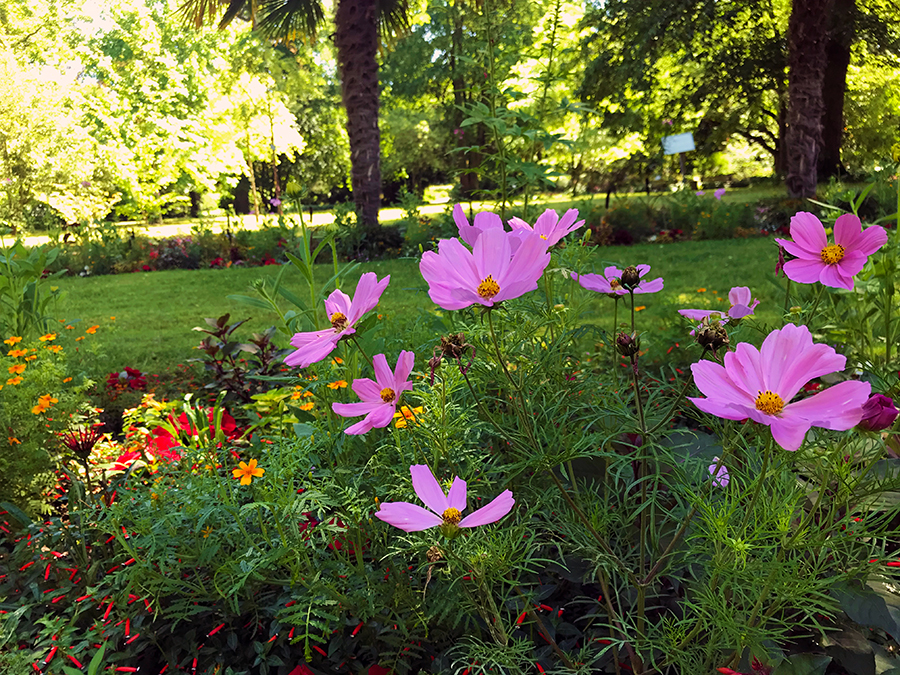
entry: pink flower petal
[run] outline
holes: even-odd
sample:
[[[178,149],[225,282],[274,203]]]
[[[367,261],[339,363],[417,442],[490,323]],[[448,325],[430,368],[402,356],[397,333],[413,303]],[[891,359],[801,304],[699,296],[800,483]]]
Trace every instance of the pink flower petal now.
[[[730,377],[726,369],[722,366],[711,361],[701,361],[690,366],[697,387],[705,396],[725,404],[744,407],[748,406],[753,407],[755,400],[754,395],[746,391]]]
[[[465,481],[458,477],[454,477],[453,482],[447,496],[447,501],[450,508],[455,508],[461,512],[466,509],[466,502],[467,486]]]
[[[857,250],[848,251],[840,262],[833,266],[838,268],[842,276],[846,278],[850,278],[862,271],[868,259],[866,255]]]
[[[339,312],[348,317],[351,310],[352,300],[348,295],[339,289],[335,289],[328,297],[325,301],[326,312],[329,322],[334,313]]]
[[[380,298],[390,281],[390,275],[387,275],[379,282],[375,273],[369,272],[362,275],[359,280],[349,310],[345,313],[351,325],[377,306]]]
[[[507,221],[513,230],[522,230],[533,231],[533,227],[525,221],[517,217],[512,217]]]
[[[382,403],[380,396],[381,388],[376,382],[368,378],[354,379],[351,385],[352,391],[363,401]]]
[[[701,321],[715,312],[721,315],[721,312],[715,310],[685,309],[679,309],[678,313],[687,318],[696,321]]]
[[[386,358],[384,354],[376,354],[373,358],[373,366],[375,374],[375,380],[380,390],[386,388],[393,388],[394,382],[394,375],[387,363]]]
[[[801,417],[781,416],[783,417],[770,417],[771,422],[769,424],[772,435],[776,443],[786,450],[791,451],[796,451],[802,444],[811,425]]]
[[[752,300],[752,294],[749,287],[733,287],[728,293],[729,302],[734,306],[741,305],[748,306]]]
[[[860,219],[856,216],[852,214],[844,214],[837,218],[833,230],[835,243],[842,246],[847,250],[854,250],[858,248],[858,242],[862,235],[862,227]]]
[[[856,250],[869,257],[887,243],[888,237],[887,231],[882,226],[872,226],[863,231],[862,236],[856,241]]]
[[[788,324],[780,330],[772,331],[764,341],[760,351],[760,363],[763,369],[763,387],[778,394],[786,404],[794,397],[803,385],[813,379],[829,373],[844,370],[846,358],[836,353],[834,349],[824,344],[814,344],[810,333],[807,327]]]
[[[414,365],[414,352],[403,350],[399,355],[393,379],[393,388],[398,395],[402,391],[411,390],[412,386],[408,379]]]
[[[292,346],[296,347],[297,351],[285,357],[284,361],[287,366],[305,368],[326,358],[336,347],[338,336],[332,328],[321,331],[295,334],[291,340]]]
[[[856,381],[843,381],[809,397],[792,403],[785,407],[785,412],[809,420],[813,425],[834,430],[847,430],[859,423],[863,415],[862,407],[868,399],[871,392],[871,383]]]
[[[745,407],[721,402],[712,399],[692,397],[687,397],[696,407],[702,411],[724,419],[739,420],[743,420],[749,418],[749,413]]]
[[[410,469],[413,487],[417,495],[422,501],[427,506],[437,514],[442,515],[450,506],[446,495],[430,469],[427,465],[412,465]]]
[[[480,526],[496,522],[509,513],[513,508],[515,501],[510,490],[506,490],[487,505],[467,516],[460,521],[459,527],[467,528]]]
[[[847,290],[852,290],[854,285],[853,278],[843,274],[839,265],[824,265],[819,276],[819,282],[827,287],[838,288],[843,288]]]
[[[606,277],[596,274],[585,274],[579,275],[572,272],[572,278],[576,280],[585,289],[600,293],[609,293],[613,292],[609,281]]]
[[[368,401],[349,403],[332,402],[332,410],[338,415],[344,417],[355,417],[363,415],[367,415],[385,404],[379,398],[377,402],[373,401]]]
[[[441,525],[443,521],[441,517],[417,505],[404,502],[384,502],[374,516],[391,525],[407,532],[420,531]]]
[[[800,283],[811,284],[818,282],[823,268],[827,267],[821,259],[813,260],[796,259],[788,261],[784,264],[783,270],[790,280]]]
[[[798,212],[791,218],[790,227],[790,234],[793,240],[811,252],[819,252],[828,245],[824,227],[821,222],[814,214],[807,212]]]
[[[635,294],[644,293],[655,293],[663,290],[664,286],[663,278],[660,277],[649,281],[642,281],[634,291]]]
[[[490,229],[483,232],[473,248],[473,256],[478,284],[490,275],[500,284],[507,269],[510,265],[511,252],[510,243],[507,233],[501,229]]]
[[[776,239],[775,241],[780,244],[785,251],[792,255],[797,257],[802,260],[809,260],[821,262],[821,251],[811,251],[792,241],[781,239]]]

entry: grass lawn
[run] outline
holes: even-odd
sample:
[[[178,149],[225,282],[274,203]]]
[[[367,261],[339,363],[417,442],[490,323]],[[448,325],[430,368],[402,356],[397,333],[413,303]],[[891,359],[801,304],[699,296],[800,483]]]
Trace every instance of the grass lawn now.
[[[250,283],[261,277],[273,278],[281,268],[272,266],[189,271],[183,270],[90,277],[66,277],[56,281],[65,293],[57,308],[59,316],[69,321],[81,320],[81,325],[101,325],[96,337],[101,349],[95,358],[98,375],[129,366],[158,374],[197,355],[194,349],[202,336],[190,329],[204,324],[203,319],[231,312],[232,319],[250,319],[237,335],[249,336],[250,331],[261,331],[277,322],[276,315],[226,298],[232,294],[251,294]],[[666,290],[655,296],[638,296],[639,303],[646,305],[640,316],[643,329],[667,329],[667,334],[679,335],[680,318],[675,312],[676,308],[729,307],[715,297],[725,297],[732,286],[747,285],[762,302],[757,313],[762,321],[774,323],[780,315],[783,287],[775,281],[776,248],[770,239],[760,238],[595,248],[591,255],[592,271],[601,272],[605,265],[651,264],[650,279],[658,275],[665,277]],[[377,310],[385,316],[387,330],[401,330],[423,312],[435,310],[415,259],[401,259],[363,264],[358,273],[372,270],[380,276],[391,273],[392,279]],[[587,319],[607,328],[611,322],[612,304],[606,297],[594,297]],[[305,300],[309,293],[298,272],[291,268],[286,272],[287,286]],[[316,272],[321,283],[330,278],[331,266],[323,266]],[[356,278],[344,285],[344,290],[352,293]]]

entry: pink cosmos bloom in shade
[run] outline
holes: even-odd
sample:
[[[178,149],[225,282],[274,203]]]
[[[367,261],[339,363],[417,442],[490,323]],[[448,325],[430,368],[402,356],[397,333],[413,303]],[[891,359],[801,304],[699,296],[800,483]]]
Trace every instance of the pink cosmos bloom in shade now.
[[[715,198],[720,201],[726,192],[726,188],[723,187],[716,190],[714,193]]]
[[[332,408],[335,413],[343,417],[354,417],[364,415],[364,419],[346,428],[345,433],[352,435],[364,434],[374,428],[382,428],[388,426],[393,419],[400,396],[402,392],[412,390],[412,384],[408,379],[414,364],[414,353],[409,351],[401,351],[395,371],[390,370],[384,354],[374,355],[373,362],[376,380],[365,378],[353,380],[352,388],[362,401],[357,403],[333,403]]]
[[[881,431],[891,427],[900,412],[895,406],[893,399],[882,394],[873,394],[863,406],[863,416],[859,423],[859,428],[871,431]]]
[[[364,315],[377,305],[390,280],[389,274],[379,282],[375,273],[369,272],[360,276],[353,299],[338,289],[332,292],[325,302],[326,312],[332,327],[324,330],[294,334],[290,344],[298,350],[284,358],[284,363],[290,366],[304,368],[326,358],[334,349],[340,340],[355,333],[354,324]]]
[[[463,518],[462,513],[466,508],[467,483],[458,477],[454,477],[449,493],[445,493],[427,465],[412,465],[410,469],[413,487],[417,495],[428,508],[405,502],[383,502],[375,517],[408,533],[440,526],[443,534],[449,538],[457,536],[459,528],[471,528],[496,522],[509,513],[515,503],[510,490],[506,490],[486,505]]]
[[[729,293],[729,299],[731,306],[727,313],[727,319],[724,312],[717,310],[686,309],[678,310],[678,313],[690,319],[700,321],[713,315],[719,315],[719,320],[723,323],[727,323],[728,318],[737,320],[754,314],[754,309],[759,303],[759,299],[753,299],[751,291],[748,287],[733,287]]]
[[[863,407],[870,394],[870,384],[857,381],[844,381],[807,398],[790,402],[809,380],[845,369],[846,358],[827,345],[814,343],[807,327],[787,324],[783,329],[773,331],[767,336],[759,350],[747,343],[739,343],[734,352],[726,353],[723,366],[711,361],[702,361],[691,365],[695,383],[705,398],[689,398],[699,409],[722,418],[734,420],[752,419],[756,422],[770,426],[773,438],[784,449],[793,451],[799,448],[811,426],[837,430],[847,430],[858,424],[863,415]]]
[[[617,295],[627,295],[628,291],[621,285],[620,281],[623,271],[615,266],[605,268],[603,275],[595,274],[582,274],[572,273],[571,278],[575,279],[585,289],[601,293],[611,293]],[[642,280],[633,290],[634,294],[660,292],[664,288],[662,277],[651,280]],[[642,264],[635,266],[641,279],[650,269],[649,265]]]
[[[570,209],[560,218],[555,210],[547,209],[536,221],[533,227],[520,218],[514,217],[508,221],[513,230],[533,231],[546,241],[548,247],[553,246],[566,236],[584,225],[584,220],[575,222],[578,215],[577,209]]]
[[[729,485],[730,481],[730,475],[725,465],[719,465],[719,457],[714,457],[713,462],[708,468],[709,473],[713,476],[712,480],[717,487],[725,487]],[[720,467],[716,472],[716,466]]]
[[[429,287],[429,295],[435,303],[448,310],[459,310],[475,304],[491,307],[502,301],[518,297],[537,288],[537,283],[550,260],[546,242],[537,235],[530,234],[522,238],[520,245],[513,254],[512,241],[513,233],[508,233],[498,227],[483,230],[470,252],[458,239],[441,240],[438,244],[438,253],[427,251],[422,255],[420,270]]]
[[[453,211],[453,219],[457,226],[460,238],[470,246],[474,247],[475,243],[482,232],[488,229],[498,229],[503,231],[503,223],[499,216],[490,212],[482,212],[475,214],[474,218],[473,225],[469,225],[468,219],[466,217],[463,208],[460,204],[455,204]]]
[[[837,219],[834,228],[834,244],[828,244],[824,226],[814,214],[806,212],[799,212],[791,218],[790,233],[793,240],[778,239],[774,240],[796,259],[784,263],[783,270],[788,278],[799,283],[810,284],[819,282],[828,287],[853,289],[853,277],[863,269],[868,258],[887,242],[887,233],[881,226],[872,226],[863,231],[860,219],[852,214],[844,214]]]

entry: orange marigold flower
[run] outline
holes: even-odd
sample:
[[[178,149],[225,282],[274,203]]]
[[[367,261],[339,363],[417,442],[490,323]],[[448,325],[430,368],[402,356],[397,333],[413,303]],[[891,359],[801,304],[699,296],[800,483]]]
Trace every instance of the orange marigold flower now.
[[[16,385],[20,384],[23,380],[23,378],[19,376],[14,376],[16,377],[10,378],[6,381],[8,385]]]
[[[343,380],[338,380],[327,385],[328,389],[336,390],[340,388],[346,388],[348,385],[347,381]]]
[[[634,311],[641,311],[647,308],[645,307],[647,306],[638,306],[634,308]]]
[[[393,416],[396,420],[394,424],[396,428],[403,428],[408,426],[408,421],[413,421],[417,424],[416,416],[422,413],[423,409],[421,406],[412,408],[412,409],[407,406],[401,406],[400,411],[396,412]]]
[[[705,288],[699,288],[698,287],[697,292],[700,293],[706,292],[707,289]]]
[[[117,320],[116,319],[116,317],[114,316],[110,316],[110,320],[113,321]]]
[[[26,356],[25,359],[27,361],[32,361],[36,359],[37,357],[36,355],[32,354],[33,355]]]
[[[8,443],[11,445],[17,445],[22,444],[20,440],[16,438],[11,436],[12,437],[8,437]]]
[[[67,383],[71,381],[72,381],[73,378],[71,377],[67,377],[62,380],[63,383]]]
[[[88,328],[87,328],[85,332],[89,334],[95,334],[98,329],[99,329],[99,325],[95,325]]]
[[[314,402],[309,402],[299,406],[299,409],[303,411],[307,411],[312,410],[314,406]]]
[[[249,463],[239,462],[239,468],[233,469],[233,474],[234,478],[240,478],[240,485],[250,485],[253,477],[261,477],[264,473],[264,469],[257,467],[257,460],[254,458],[249,461]]]
[[[34,406],[32,409],[32,413],[36,415],[37,415],[41,414],[47,410],[47,407],[43,406],[39,404],[39,405]]]
[[[58,399],[49,394],[45,395],[39,396],[39,405],[41,405],[49,407],[49,405],[57,403]]]
[[[334,357],[331,361],[333,365],[338,365],[343,364],[343,360],[339,357]]]
[[[48,333],[38,338],[42,342],[52,341],[57,338],[57,334],[55,333]]]
[[[60,353],[63,349],[64,348],[60,345],[49,345],[44,348],[54,353]]]
[[[4,340],[4,343],[10,346],[14,345],[22,341],[22,338],[18,336],[13,336]]]
[[[67,330],[73,330],[76,328],[72,325],[66,325],[65,328]]]
[[[84,339],[84,336],[80,336],[76,338],[76,341],[80,341]]]
[[[24,372],[26,368],[26,364],[16,364],[7,368],[10,374],[18,375]]]
[[[16,358],[24,356],[27,354],[27,351],[23,349],[13,349],[7,352],[7,356]]]

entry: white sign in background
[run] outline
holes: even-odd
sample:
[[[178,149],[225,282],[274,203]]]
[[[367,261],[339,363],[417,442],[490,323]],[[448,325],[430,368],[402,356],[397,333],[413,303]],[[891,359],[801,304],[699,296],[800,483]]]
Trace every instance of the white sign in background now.
[[[662,142],[664,155],[672,155],[695,150],[694,140],[691,132],[681,134],[663,137]]]

